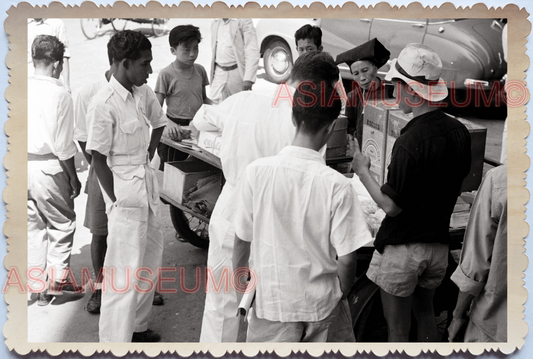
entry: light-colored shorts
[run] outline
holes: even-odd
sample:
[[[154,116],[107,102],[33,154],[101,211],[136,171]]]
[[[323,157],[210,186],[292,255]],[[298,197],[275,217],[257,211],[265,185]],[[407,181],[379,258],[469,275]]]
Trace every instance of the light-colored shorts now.
[[[98,180],[93,166],[90,166],[87,182],[86,191],[88,196],[87,200],[84,223],[84,226],[90,230],[91,234],[96,235],[108,235],[108,220],[106,212],[106,207]]]
[[[285,322],[271,321],[257,317],[255,312],[252,308],[249,318],[249,323],[247,333],[247,342],[355,342],[355,338],[354,334],[349,306],[347,300],[341,300],[334,309],[325,319],[314,322]]]
[[[392,295],[402,297],[406,297],[412,294],[415,290],[417,285],[426,289],[433,289],[438,287],[442,281],[445,275],[448,262],[448,245],[440,243],[407,243],[409,244],[391,245],[386,245],[382,255],[377,250],[374,253],[366,275],[369,279],[375,283],[383,290]]]

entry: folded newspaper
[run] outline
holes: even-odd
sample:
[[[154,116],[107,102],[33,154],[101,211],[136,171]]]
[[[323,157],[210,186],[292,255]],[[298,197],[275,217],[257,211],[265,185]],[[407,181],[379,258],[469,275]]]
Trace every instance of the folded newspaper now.
[[[241,315],[245,317],[245,322],[246,320],[247,314],[249,314],[255,297],[256,290],[255,285],[256,287],[256,282],[254,281],[249,281],[244,294],[240,302],[237,313],[237,316]],[[249,287],[253,285],[253,289]]]

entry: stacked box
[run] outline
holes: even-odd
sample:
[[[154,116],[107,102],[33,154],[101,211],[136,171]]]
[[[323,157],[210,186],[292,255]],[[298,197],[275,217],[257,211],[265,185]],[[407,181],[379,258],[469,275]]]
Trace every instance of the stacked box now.
[[[470,172],[467,177],[463,180],[461,192],[465,192],[477,190],[481,182],[483,171],[487,129],[472,122],[461,118],[457,118],[469,131],[471,138],[471,167]],[[412,115],[406,115],[400,110],[391,110],[388,114],[387,134],[386,155],[383,177],[385,181],[388,171],[388,166],[391,160],[391,154],[394,143],[399,136],[402,128],[412,119]]]
[[[198,146],[215,155],[216,156],[220,157],[221,142],[221,138],[222,132],[220,131],[200,131],[198,139]]]
[[[204,162],[195,160],[193,161],[184,161],[168,162],[164,164],[164,173],[162,193],[179,204],[183,204],[184,193],[187,193],[190,188],[194,187],[199,179],[207,177],[220,172],[219,169]]]
[[[388,171],[388,167],[391,161],[391,156],[394,143],[399,136],[401,131],[405,126],[412,118],[412,114],[404,114],[400,109],[390,110],[388,119],[387,130],[387,140],[385,161],[384,172],[384,180],[386,180]]]
[[[386,137],[389,112],[392,107],[381,104],[371,105],[370,104],[365,107],[363,121],[363,132],[361,150],[363,154],[369,156],[371,160],[370,171],[372,175],[381,186],[384,182],[384,175],[386,144]]]
[[[473,191],[478,189],[482,180],[484,161],[486,143],[487,129],[470,121],[460,118],[456,118],[467,127],[471,138],[471,165],[470,172],[467,177],[463,180],[461,192]]]
[[[326,155],[326,159],[328,159],[346,156],[347,142],[347,129],[348,121],[346,116],[340,116],[338,117],[334,126],[334,131],[327,143]]]

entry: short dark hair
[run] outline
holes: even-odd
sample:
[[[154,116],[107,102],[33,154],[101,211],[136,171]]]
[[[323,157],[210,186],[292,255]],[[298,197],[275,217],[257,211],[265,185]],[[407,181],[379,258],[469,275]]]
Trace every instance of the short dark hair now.
[[[47,65],[56,61],[63,61],[64,54],[65,50],[65,46],[57,37],[49,35],[39,35],[35,37],[32,43],[31,50],[33,60],[41,62]]]
[[[312,39],[317,48],[321,46],[322,31],[321,30],[318,26],[313,26],[309,24],[306,24],[296,31],[294,36],[295,38],[296,45],[298,45],[298,41],[304,39]]]
[[[298,85],[293,97],[293,117],[299,130],[303,128],[305,132],[315,134],[324,127],[331,124],[339,116],[341,109],[341,101],[339,96],[333,86],[325,84],[319,84],[309,81],[305,81]]]
[[[171,31],[169,35],[169,43],[172,48],[177,48],[181,44],[187,44],[193,40],[197,40],[199,44],[202,39],[201,34],[198,27],[191,25],[181,25],[174,27]]]
[[[303,81],[307,80],[319,83],[323,81],[330,84],[339,79],[339,70],[332,57],[328,52],[308,51],[297,58],[291,71],[290,77],[291,81]]]
[[[136,60],[141,57],[141,52],[147,50],[151,50],[152,46],[150,41],[140,32],[129,30],[125,30],[116,33],[111,38],[108,44],[108,57],[113,59],[115,62],[119,62],[125,59]]]

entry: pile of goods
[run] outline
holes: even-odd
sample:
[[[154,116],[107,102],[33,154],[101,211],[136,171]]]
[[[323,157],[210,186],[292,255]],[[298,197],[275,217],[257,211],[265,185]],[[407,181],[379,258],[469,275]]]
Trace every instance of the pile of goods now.
[[[378,206],[364,186],[357,175],[354,175],[351,182],[358,196],[358,199],[362,207],[363,212],[369,229],[371,233],[374,238],[380,226],[382,221],[385,217],[385,212],[380,208]]]

